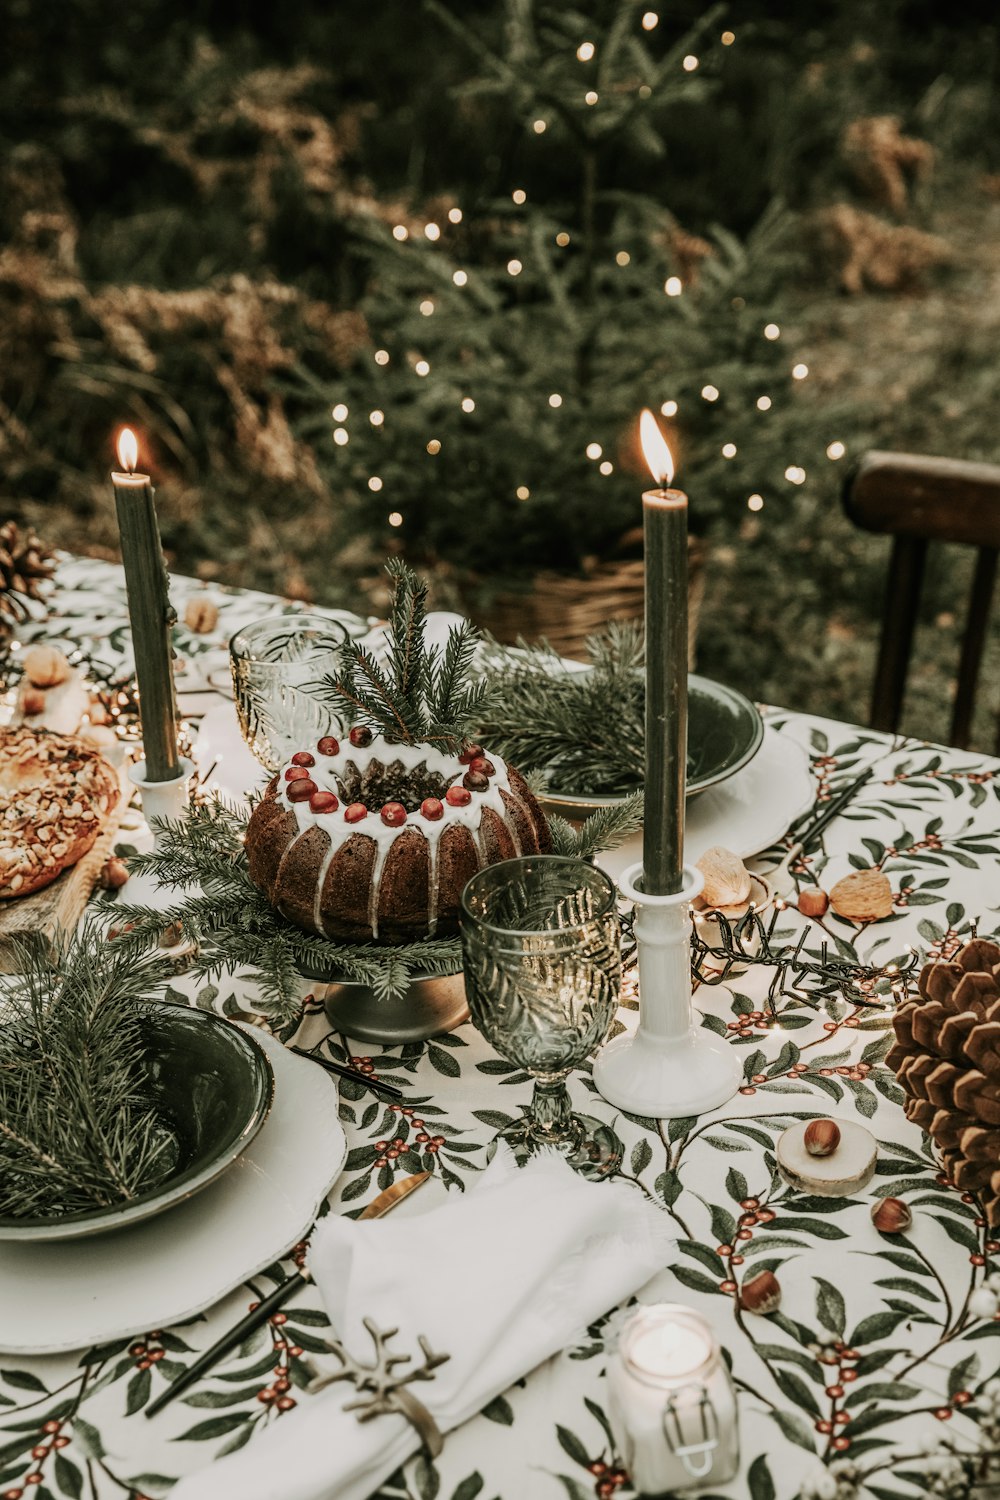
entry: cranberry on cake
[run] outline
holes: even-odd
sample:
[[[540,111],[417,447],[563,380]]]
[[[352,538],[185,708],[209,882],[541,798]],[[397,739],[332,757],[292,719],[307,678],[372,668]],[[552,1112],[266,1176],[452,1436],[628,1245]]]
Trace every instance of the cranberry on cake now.
[[[329,680],[331,721],[358,720],[348,733],[333,732],[295,752],[274,778],[251,816],[245,839],[250,877],[283,916],[304,930],[337,942],[402,944],[457,932],[460,895],[466,883],[481,867],[521,855],[552,852],[550,831],[537,801],[517,771],[473,741],[476,723],[481,722],[487,688],[472,671],[478,636],[468,623],[452,629],[444,647],[426,646],[426,586],[400,561],[388,565],[395,592],[382,661],[357,644],[345,645],[338,676]]]

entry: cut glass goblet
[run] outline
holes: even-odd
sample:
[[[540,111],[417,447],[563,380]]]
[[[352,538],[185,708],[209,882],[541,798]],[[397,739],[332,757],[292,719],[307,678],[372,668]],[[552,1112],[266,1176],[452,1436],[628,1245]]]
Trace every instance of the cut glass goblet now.
[[[582,860],[543,855],[506,861],[483,869],[468,882],[462,897],[461,929],[466,987],[473,1022],[499,1054],[534,1076],[533,1098],[525,1117],[499,1133],[520,1161],[541,1148],[555,1149],[586,1176],[603,1177],[620,1165],[622,1146],[608,1126],[599,1120],[573,1111],[565,1080],[569,1071],[583,1062],[605,1039],[618,1004],[621,978],[620,935],[615,886],[604,872]]]
[[[259,620],[240,629],[230,641],[230,658],[236,706],[241,732],[250,750],[269,772],[276,772],[290,755],[340,727],[330,706],[331,694],[324,680],[336,674],[339,651],[349,632],[338,622],[322,615],[301,613]]]

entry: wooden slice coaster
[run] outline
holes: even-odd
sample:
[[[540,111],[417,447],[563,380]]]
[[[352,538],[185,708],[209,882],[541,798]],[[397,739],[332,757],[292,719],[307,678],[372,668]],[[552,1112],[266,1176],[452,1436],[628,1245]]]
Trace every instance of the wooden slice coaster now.
[[[777,1163],[784,1180],[793,1188],[813,1195],[827,1197],[848,1197],[865,1188],[873,1176],[877,1158],[876,1140],[865,1127],[852,1121],[836,1119],[840,1132],[840,1143],[829,1156],[813,1156],[805,1149],[804,1138],[810,1121],[800,1122],[784,1131],[777,1141],[776,1150]]]

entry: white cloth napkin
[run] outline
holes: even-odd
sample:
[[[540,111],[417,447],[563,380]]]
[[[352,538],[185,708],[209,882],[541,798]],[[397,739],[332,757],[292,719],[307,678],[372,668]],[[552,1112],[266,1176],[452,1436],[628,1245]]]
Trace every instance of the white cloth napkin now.
[[[425,1214],[362,1223],[331,1215],[315,1231],[308,1262],[337,1335],[355,1358],[370,1363],[373,1346],[362,1319],[400,1330],[390,1347],[422,1360],[416,1335],[423,1334],[434,1351],[452,1355],[430,1381],[417,1383],[411,1391],[432,1412],[443,1434],[458,1426],[542,1362],[577,1340],[588,1325],[633,1293],[670,1259],[675,1246],[667,1217],[629,1183],[588,1183],[554,1153],[537,1156],[520,1170],[503,1147],[475,1185]],[[420,1445],[414,1428],[394,1413],[361,1423],[342,1407],[357,1394],[347,1381],[330,1386],[272,1425],[242,1449],[176,1485],[170,1500],[363,1500]],[[339,1365],[332,1357],[317,1359],[324,1372]]]

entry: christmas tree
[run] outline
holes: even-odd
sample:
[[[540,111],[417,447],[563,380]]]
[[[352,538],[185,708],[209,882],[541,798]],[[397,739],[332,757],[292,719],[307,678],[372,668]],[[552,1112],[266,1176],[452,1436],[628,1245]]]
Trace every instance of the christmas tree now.
[[[681,109],[707,122],[731,38],[713,10],[673,46],[657,47],[657,17],[636,1],[591,4],[586,17],[544,0],[508,0],[496,49],[458,14],[433,0],[430,8],[445,42],[464,50],[471,75],[456,90],[456,106],[477,132],[488,123],[509,142],[511,187],[506,199],[442,192],[429,208],[388,223],[372,214],[355,213],[352,228],[370,273],[363,308],[373,341],[328,389],[332,422],[317,448],[329,485],[376,548],[398,549],[424,566],[442,565],[464,581],[528,580],[542,570],[583,574],[600,561],[637,551],[641,462],[635,450],[636,415],[645,404],[662,414],[691,501],[694,530],[760,507],[761,493],[783,477],[794,484],[826,446],[796,389],[809,373],[783,340],[772,310],[789,263],[788,218],[777,204],[769,206],[744,241],[718,226],[706,238],[689,233],[671,211],[671,179],[698,166],[666,148],[665,131]]]

